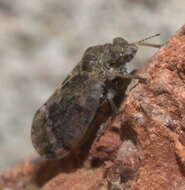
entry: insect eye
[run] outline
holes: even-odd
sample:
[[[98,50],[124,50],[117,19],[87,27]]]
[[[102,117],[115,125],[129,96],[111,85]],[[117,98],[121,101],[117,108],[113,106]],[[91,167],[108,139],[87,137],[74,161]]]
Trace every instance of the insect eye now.
[[[123,56],[123,52],[124,52],[122,47],[116,46],[117,47],[113,47],[112,50],[112,57],[116,59]]]
[[[124,46],[128,45],[128,42],[124,39],[120,37],[115,38],[113,40],[113,44],[116,45]]]
[[[113,47],[112,48],[112,52],[116,54],[123,52],[123,48],[120,46],[115,46]]]

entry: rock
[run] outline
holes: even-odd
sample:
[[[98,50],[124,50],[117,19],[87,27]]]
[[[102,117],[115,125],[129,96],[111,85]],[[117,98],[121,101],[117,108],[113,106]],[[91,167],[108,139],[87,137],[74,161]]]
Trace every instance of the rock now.
[[[185,119],[185,25],[169,40],[169,42],[162,47],[158,51],[139,72],[139,75],[146,78],[146,82],[133,81],[128,90],[128,95],[120,107],[120,112],[116,116],[109,119],[106,123],[107,128],[103,134],[97,135],[89,149],[84,146],[74,154],[62,160],[54,161],[45,161],[40,158],[32,159],[18,165],[14,168],[6,171],[0,175],[0,189],[4,190],[7,189],[30,189],[57,190],[61,189],[65,190],[91,190],[95,189],[100,190],[121,190],[125,189],[140,190],[164,190],[168,189],[173,190],[185,190],[185,129],[184,125]]]

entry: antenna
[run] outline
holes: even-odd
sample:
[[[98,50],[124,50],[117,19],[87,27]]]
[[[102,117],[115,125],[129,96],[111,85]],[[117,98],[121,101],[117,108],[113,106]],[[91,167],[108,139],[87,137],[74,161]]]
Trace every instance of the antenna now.
[[[155,34],[151,36],[145,38],[136,42],[130,44],[133,44],[141,46],[147,46],[157,48],[159,48],[163,45],[157,44],[156,44],[144,42],[145,41],[152,38],[161,35],[159,33]]]

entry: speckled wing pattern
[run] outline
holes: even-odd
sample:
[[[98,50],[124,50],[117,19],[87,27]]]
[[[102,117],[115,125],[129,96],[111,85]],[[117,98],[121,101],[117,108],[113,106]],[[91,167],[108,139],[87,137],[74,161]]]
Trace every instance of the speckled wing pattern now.
[[[58,88],[54,93],[48,100],[36,113],[33,120],[32,127],[31,136],[33,144],[35,148],[40,154],[48,159],[56,159],[61,158],[65,156],[80,143],[81,139],[83,138],[95,116],[96,113],[104,98],[104,83],[92,77],[89,77],[89,73],[85,72],[82,72],[75,75],[64,85]]]

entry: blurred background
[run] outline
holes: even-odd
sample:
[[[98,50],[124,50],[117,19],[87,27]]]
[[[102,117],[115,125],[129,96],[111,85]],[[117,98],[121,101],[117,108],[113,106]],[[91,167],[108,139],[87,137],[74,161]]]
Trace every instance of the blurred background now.
[[[114,37],[121,36],[132,42],[136,41],[156,33],[161,33],[161,36],[150,40],[156,43],[163,43],[185,23],[185,1],[181,0],[177,1],[173,0],[118,0],[114,1],[100,0],[83,0],[79,1],[71,0],[66,1],[50,0],[38,1],[40,0],[32,0],[28,1],[22,0],[0,0],[0,122],[0,171],[13,166],[19,161],[28,157],[31,155],[36,154],[32,146],[30,138],[30,132],[31,124],[34,112],[40,107],[64,78],[79,61],[85,49],[90,46],[112,41]],[[145,60],[153,54],[157,50],[151,48],[141,47],[131,67],[143,65]]]

